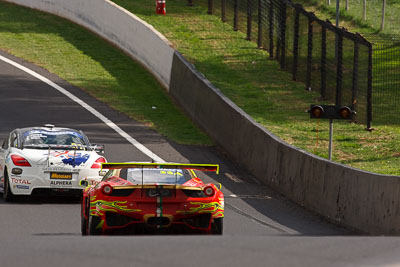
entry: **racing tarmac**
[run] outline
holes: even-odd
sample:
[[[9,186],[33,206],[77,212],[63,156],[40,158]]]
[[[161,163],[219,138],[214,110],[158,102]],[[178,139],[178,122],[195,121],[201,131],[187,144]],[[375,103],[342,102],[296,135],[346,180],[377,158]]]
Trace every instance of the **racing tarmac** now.
[[[80,203],[73,199],[51,198],[24,198],[15,203],[7,203],[0,199],[0,267],[28,265],[32,267],[41,266],[197,266],[359,266],[396,266],[397,261],[400,267],[400,237],[372,237],[335,225],[296,205],[259,183],[247,172],[225,157],[218,148],[210,147],[180,145],[164,138],[152,130],[103,104],[81,90],[40,68],[0,51],[0,55],[7,57],[50,79],[90,105],[160,157],[166,161],[188,163],[220,163],[220,175],[199,173],[204,182],[221,182],[225,196],[224,236],[194,235],[175,236],[171,235],[112,236],[82,237],[80,233]],[[0,142],[12,129],[52,123],[58,126],[82,129],[88,136],[92,143],[105,144],[106,156],[109,162],[128,161],[150,161],[151,159],[86,110],[48,85],[0,60]]]

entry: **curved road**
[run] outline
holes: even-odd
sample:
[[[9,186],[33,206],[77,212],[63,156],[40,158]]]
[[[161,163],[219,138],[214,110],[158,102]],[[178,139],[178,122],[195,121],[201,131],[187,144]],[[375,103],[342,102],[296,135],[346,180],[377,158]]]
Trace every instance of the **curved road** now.
[[[82,237],[80,233],[80,203],[66,199],[23,199],[15,203],[7,203],[0,199],[0,267],[17,266],[136,266],[295,266],[393,266],[400,260],[398,252],[400,239],[395,237],[378,237],[358,236],[352,231],[329,223],[297,206],[260,184],[247,173],[224,157],[217,149],[203,147],[179,145],[167,140],[148,128],[111,109],[79,89],[72,86],[46,71],[0,51],[0,55],[7,57],[50,79],[90,105],[164,160],[173,162],[218,163],[222,168],[219,176],[199,174],[204,180],[222,183],[226,199],[224,236],[160,236],[116,236]],[[60,126],[82,129],[93,143],[105,144],[108,161],[150,161],[148,157],[93,115],[55,89],[7,63],[0,61],[0,140],[4,139],[9,131],[18,127],[25,127],[50,123]]]

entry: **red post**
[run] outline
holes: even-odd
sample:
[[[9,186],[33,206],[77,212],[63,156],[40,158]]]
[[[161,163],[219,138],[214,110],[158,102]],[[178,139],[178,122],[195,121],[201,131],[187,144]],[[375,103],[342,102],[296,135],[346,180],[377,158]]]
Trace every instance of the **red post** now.
[[[166,1],[164,0],[156,0],[156,14],[158,14],[165,15],[166,13]]]

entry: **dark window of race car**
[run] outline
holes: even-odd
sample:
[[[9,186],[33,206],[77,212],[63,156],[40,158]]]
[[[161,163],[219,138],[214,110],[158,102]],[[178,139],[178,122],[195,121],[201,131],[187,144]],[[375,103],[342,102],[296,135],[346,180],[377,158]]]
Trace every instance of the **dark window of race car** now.
[[[83,149],[86,145],[84,138],[80,133],[73,131],[56,131],[34,130],[24,132],[23,136],[23,140],[24,146],[41,146],[46,145],[44,146],[53,145],[70,146],[74,146],[79,149]]]
[[[17,135],[14,131],[11,135],[10,142],[10,146],[13,147],[18,147],[18,140]]]
[[[188,181],[192,178],[190,174],[187,170],[175,169],[145,169],[129,168],[121,169],[119,173],[119,177],[128,181],[134,184],[142,184],[142,176],[143,178],[143,184],[183,184]],[[116,174],[116,172],[109,171],[104,178],[106,178]]]

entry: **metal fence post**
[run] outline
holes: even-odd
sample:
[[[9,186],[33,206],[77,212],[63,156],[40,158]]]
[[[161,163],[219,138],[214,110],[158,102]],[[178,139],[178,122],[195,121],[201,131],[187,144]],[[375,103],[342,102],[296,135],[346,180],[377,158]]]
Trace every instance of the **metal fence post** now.
[[[269,52],[270,58],[273,58],[274,56],[274,45],[273,40],[274,22],[274,5],[273,0],[270,0],[269,18]]]
[[[294,32],[293,51],[293,61],[292,78],[295,82],[297,80],[297,76],[298,60],[298,50],[299,32],[299,17],[300,15],[298,10],[296,7],[296,11],[294,23]]]
[[[368,83],[367,102],[367,129],[369,130],[373,129],[371,128],[372,116],[372,63],[373,65],[372,56],[373,52],[372,45],[373,44],[369,43],[368,48]]]
[[[358,84],[358,72],[359,50],[359,43],[356,41],[354,41],[354,45],[353,62],[353,68],[352,87],[352,102],[351,107],[352,105],[352,110],[356,110],[357,106],[357,102]]]
[[[335,102],[337,106],[341,106],[342,104],[342,91],[343,71],[343,36],[340,30],[336,28],[337,40],[337,65],[336,86],[336,102]]]
[[[247,0],[247,38],[245,39],[250,40],[251,40],[252,23],[252,12],[251,1],[253,0]]]
[[[285,68],[286,50],[286,20],[287,14],[286,9],[287,7],[285,2],[283,0],[281,4],[281,8],[280,35],[280,41],[281,56],[280,60],[281,68],[283,69]]]
[[[208,0],[208,12],[207,13],[211,15],[213,14],[213,0]]]
[[[313,40],[313,29],[312,20],[309,16],[308,18],[308,40],[307,59],[307,63],[306,82],[306,89],[309,91],[311,91],[311,74],[312,58]]]
[[[262,0],[258,0],[258,35],[257,44],[258,48],[261,48],[262,46],[262,19],[263,13],[262,4]]]
[[[275,6],[276,8],[276,12],[278,15],[278,17],[276,21],[276,46],[275,57],[280,65],[281,65],[281,31],[280,27],[282,26],[281,21],[281,17],[280,17],[282,12],[281,10],[281,6],[279,3]]]
[[[221,20],[222,22],[226,22],[226,0],[221,0]]]
[[[233,30],[236,31],[238,30],[238,1],[240,0],[234,0],[234,17],[233,26]]]
[[[324,99],[326,99],[326,83],[327,79],[326,74],[326,56],[327,52],[326,45],[326,27],[324,26],[322,26],[321,43],[321,97]]]

